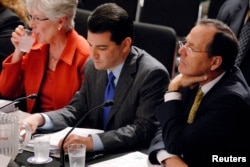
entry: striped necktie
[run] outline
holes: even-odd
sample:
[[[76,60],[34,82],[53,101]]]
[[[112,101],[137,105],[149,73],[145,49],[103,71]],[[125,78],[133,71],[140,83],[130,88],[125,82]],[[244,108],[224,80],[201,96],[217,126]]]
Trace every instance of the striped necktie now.
[[[188,118],[187,123],[192,124],[194,120],[195,116],[201,101],[203,97],[203,93],[201,89],[201,88],[200,86],[195,97],[195,99],[191,109],[189,113],[189,114]]]
[[[111,71],[108,76],[108,82],[105,92],[104,98],[104,102],[110,100],[112,100],[114,95],[115,89],[115,85],[114,83],[115,77]],[[110,107],[104,107],[103,112],[103,128],[106,129],[107,123],[108,118],[110,110]]]

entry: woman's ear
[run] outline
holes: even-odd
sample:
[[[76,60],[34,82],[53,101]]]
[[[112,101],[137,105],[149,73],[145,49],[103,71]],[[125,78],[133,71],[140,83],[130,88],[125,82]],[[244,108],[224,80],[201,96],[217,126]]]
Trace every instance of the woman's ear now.
[[[67,18],[66,20],[66,17],[62,17],[59,19],[58,26],[58,30],[62,30],[60,29],[65,26]]]

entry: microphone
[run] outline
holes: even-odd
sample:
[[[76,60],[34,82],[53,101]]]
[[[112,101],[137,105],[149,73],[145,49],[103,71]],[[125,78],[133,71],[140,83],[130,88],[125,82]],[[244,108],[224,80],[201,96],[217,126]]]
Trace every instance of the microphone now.
[[[10,106],[10,105],[15,103],[18,102],[19,102],[26,99],[30,99],[31,100],[37,98],[37,94],[30,94],[30,95],[23,97],[18,98],[0,107],[0,110],[4,109],[6,107]]]
[[[65,154],[63,147],[64,143],[66,139],[73,130],[82,123],[82,122],[89,114],[90,113],[96,110],[97,109],[101,108],[106,107],[112,106],[114,103],[114,101],[113,100],[109,100],[107,101],[106,101],[100,105],[97,106],[89,110],[89,112],[88,112],[79,120],[78,121],[68,132],[63,139],[60,152],[60,167],[65,167],[65,158],[64,154]]]

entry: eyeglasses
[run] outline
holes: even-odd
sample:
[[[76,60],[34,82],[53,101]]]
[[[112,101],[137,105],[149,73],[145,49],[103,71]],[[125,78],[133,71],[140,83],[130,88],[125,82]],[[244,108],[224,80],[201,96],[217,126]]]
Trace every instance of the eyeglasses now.
[[[193,53],[194,52],[208,52],[206,51],[195,50],[187,46],[185,46],[187,42],[186,40],[182,41],[178,41],[179,48],[182,48],[183,47],[189,55]]]
[[[29,15],[27,16],[29,21],[33,21],[35,23],[39,23],[37,22],[49,20],[49,18],[40,18],[35,16],[34,18],[32,15]]]

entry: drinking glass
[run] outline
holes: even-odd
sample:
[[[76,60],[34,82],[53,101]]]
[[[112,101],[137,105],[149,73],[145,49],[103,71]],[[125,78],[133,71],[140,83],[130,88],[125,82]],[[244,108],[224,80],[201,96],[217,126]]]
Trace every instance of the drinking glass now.
[[[30,140],[31,136],[31,130],[29,125],[25,123],[21,122],[19,122],[19,140],[18,147],[19,153],[22,153],[23,152],[23,148],[27,145]]]
[[[48,162],[50,158],[49,155],[50,139],[50,135],[44,134],[37,134],[33,136],[32,137],[32,138],[34,146],[34,156],[32,160],[31,159],[31,163],[39,164],[46,163]]]
[[[82,144],[72,144],[68,146],[68,152],[70,167],[85,167],[85,161],[86,149],[86,145]]]
[[[32,32],[30,30],[26,29],[24,30],[26,31],[25,35],[22,36],[19,42],[19,45],[18,46],[21,51],[24,52],[28,53],[32,47],[33,43],[35,42],[35,38],[33,37],[32,36]]]

